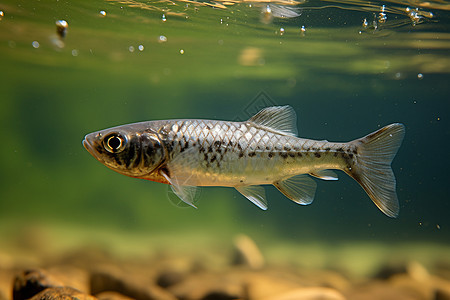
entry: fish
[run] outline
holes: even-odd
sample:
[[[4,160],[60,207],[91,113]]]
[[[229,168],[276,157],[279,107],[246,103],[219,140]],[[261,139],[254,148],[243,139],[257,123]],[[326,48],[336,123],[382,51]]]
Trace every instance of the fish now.
[[[396,192],[396,181],[391,164],[403,140],[405,133],[405,126],[400,123],[393,123],[363,137],[349,142],[330,142],[326,140],[312,140],[298,137],[296,113],[290,105],[266,107],[244,122],[195,119],[181,119],[148,121],[119,126],[87,134],[82,142],[87,151],[102,164],[120,174],[170,185],[173,193],[185,203],[196,208],[195,202],[198,186],[217,186],[232,187],[261,209],[266,210],[268,206],[263,185],[273,185],[290,200],[302,205],[311,204],[314,198],[317,185],[313,178],[325,180],[338,180],[335,170],[342,171],[357,181],[378,208],[388,217],[397,217],[399,212],[399,203]]]

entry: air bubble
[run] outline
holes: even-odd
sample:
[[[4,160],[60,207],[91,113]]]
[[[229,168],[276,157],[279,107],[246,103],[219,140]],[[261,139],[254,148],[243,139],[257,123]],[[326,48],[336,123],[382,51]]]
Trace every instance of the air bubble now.
[[[378,19],[379,23],[385,23],[387,19],[387,16],[385,12],[385,8],[386,8],[384,4],[381,8],[381,10],[379,14]]]
[[[144,50],[144,46],[143,45],[139,45],[138,48],[138,50],[142,52]]]
[[[167,21],[165,14],[163,14],[162,17],[162,21],[165,22]]]
[[[67,21],[63,20],[58,20],[57,19],[56,24],[57,33],[60,38],[64,38],[66,36],[67,32],[68,25]]]
[[[160,37],[159,35],[158,41],[159,43],[163,43],[167,42],[167,37],[163,35],[161,35]]]
[[[365,17],[362,24],[362,25],[365,30],[369,25],[369,23]]]
[[[77,56],[79,55],[79,51],[77,49],[73,49],[72,52],[72,56],[76,57]]]
[[[33,48],[37,48],[36,49],[40,47],[40,45],[38,41],[33,41],[32,44]]]
[[[423,74],[421,73],[419,73],[418,72],[417,77],[419,80],[423,79]]]
[[[131,53],[135,51],[135,50],[134,46],[129,46],[128,50],[130,51],[128,52],[132,52]]]
[[[107,16],[106,15],[106,11],[102,10],[98,13],[103,17]]]
[[[284,35],[285,31],[285,29],[284,28],[280,28],[280,30],[279,31],[281,36]]]
[[[184,54],[184,50],[182,49],[180,49],[180,54],[184,55],[182,54]]]
[[[0,19],[1,21],[4,16],[4,12],[0,10]]]

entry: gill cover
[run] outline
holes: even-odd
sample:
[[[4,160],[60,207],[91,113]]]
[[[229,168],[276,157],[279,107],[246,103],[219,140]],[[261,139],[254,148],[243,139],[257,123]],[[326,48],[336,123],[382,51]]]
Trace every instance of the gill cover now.
[[[159,166],[160,166],[164,159],[166,155],[166,150],[157,133],[152,130],[149,130],[144,132],[141,136],[142,154],[144,162],[145,167],[147,170],[147,174],[155,170]]]

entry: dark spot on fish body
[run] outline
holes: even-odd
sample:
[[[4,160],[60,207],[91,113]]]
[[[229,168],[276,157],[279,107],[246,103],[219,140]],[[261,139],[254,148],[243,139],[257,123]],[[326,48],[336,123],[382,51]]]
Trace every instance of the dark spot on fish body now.
[[[241,179],[240,182],[241,183],[243,183],[245,181]]]
[[[244,157],[244,153],[242,152],[239,153],[239,158],[240,158]]]
[[[284,149],[285,151],[289,152],[291,149],[291,147],[286,145],[285,144]]]
[[[155,149],[153,147],[149,146],[146,147],[146,152],[145,150],[147,157],[151,158],[154,154],[155,150],[154,152]]]
[[[293,158],[297,155],[296,154],[295,152],[289,152],[289,156]]]
[[[343,152],[343,148],[342,147],[337,149],[334,151],[334,157],[336,157]]]
[[[324,149],[327,153],[328,152],[332,149],[329,147],[328,147]]]
[[[320,158],[321,156],[322,155],[318,152],[314,152],[314,156],[317,158]]]
[[[95,149],[96,149],[98,153],[103,153],[105,149],[104,148],[100,142],[99,144],[97,144],[95,145]]]
[[[217,155],[215,154],[211,157],[210,162],[212,163],[217,159]]]
[[[353,159],[354,154],[353,153],[349,153],[348,155],[350,159]]]
[[[115,156],[114,154],[114,159],[116,163],[117,163],[120,167],[123,163],[117,154]]]
[[[231,141],[229,141],[226,146],[227,147],[222,147],[224,148],[224,152],[222,153],[226,153],[228,150],[233,151],[234,151],[235,144]]]
[[[142,147],[142,135],[137,138],[133,139],[132,140],[131,142],[133,143],[135,147],[134,149],[133,162],[131,166],[133,168],[134,168],[138,167],[141,162],[142,158],[142,151],[141,153]]]
[[[271,158],[272,158],[274,154],[271,152],[269,154],[268,152],[268,157]]]
[[[213,152],[213,148],[214,147],[210,146],[208,147],[208,151],[206,152],[211,153]]]
[[[126,168],[129,169],[131,164],[132,160],[136,154],[136,144],[134,139],[129,142],[129,149],[127,153],[123,156],[125,165]]]
[[[238,142],[237,147],[239,150],[240,151],[244,150],[243,149],[240,143],[239,144]]]
[[[249,152],[248,155],[250,157],[254,157],[256,154],[256,152]]]
[[[280,154],[279,154],[282,158],[286,159],[288,156],[289,155],[285,152],[280,152]]]
[[[304,155],[299,151],[298,150],[297,155],[298,157],[302,157]]]
[[[222,143],[221,141],[215,141],[213,144],[217,149],[221,147]]]
[[[265,147],[266,150],[270,150],[270,147],[268,146]]]

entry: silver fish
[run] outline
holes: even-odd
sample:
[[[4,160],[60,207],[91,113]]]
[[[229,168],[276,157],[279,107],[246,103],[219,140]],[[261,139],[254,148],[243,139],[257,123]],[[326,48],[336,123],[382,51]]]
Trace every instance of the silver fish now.
[[[316,183],[310,176],[326,180],[338,180],[337,175],[329,169],[342,170],[358,182],[381,211],[391,217],[396,217],[400,211],[396,191],[396,181],[391,167],[391,163],[401,144],[405,133],[404,125],[396,123],[384,127],[362,138],[345,143],[313,140],[297,137],[296,116],[295,111],[289,106],[277,106],[263,109],[247,121],[235,122],[211,120],[189,119],[151,121],[120,126],[88,134],[83,141],[85,148],[99,161],[114,171],[129,176],[170,184],[173,191],[182,201],[194,207],[195,190],[199,186],[222,186],[233,187],[248,199],[263,210],[268,209],[264,189],[261,185],[272,184],[289,199],[301,205],[310,204],[314,199]]]

